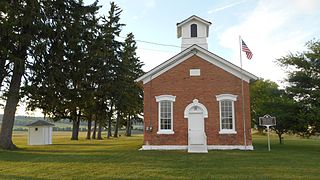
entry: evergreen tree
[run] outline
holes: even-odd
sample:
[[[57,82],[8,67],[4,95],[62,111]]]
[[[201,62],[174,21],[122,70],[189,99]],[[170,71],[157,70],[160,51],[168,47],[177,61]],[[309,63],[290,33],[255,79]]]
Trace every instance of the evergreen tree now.
[[[77,140],[80,122],[83,117],[82,113],[88,104],[87,100],[92,96],[92,89],[89,81],[91,73],[92,60],[91,58],[90,49],[94,41],[97,22],[96,15],[98,9],[97,2],[89,6],[84,6],[82,1],[69,0],[69,1],[46,2],[47,7],[44,21],[50,30],[48,38],[39,40],[39,42],[47,50],[37,59],[34,62],[31,69],[32,75],[29,79],[31,83],[26,89],[26,93],[29,99],[28,104],[30,109],[38,108],[42,109],[44,113],[57,120],[64,118],[72,119],[73,126],[72,140]]]
[[[134,80],[139,77],[144,73],[141,68],[142,68],[143,64],[139,59],[136,54],[136,50],[137,48],[136,43],[134,39],[134,35],[131,33],[129,33],[126,38],[124,43],[123,48],[121,55],[121,61],[120,65],[118,69],[118,82],[117,80],[118,89],[122,89],[122,91],[118,91],[117,96],[117,110],[123,113],[123,117],[125,117],[126,121],[125,125],[126,127],[126,135],[129,136],[131,135],[131,120],[132,116],[136,115],[141,113],[143,108],[142,106],[143,102],[142,103],[143,98],[142,94],[143,92],[141,86]]]
[[[2,57],[1,58],[0,68],[2,68],[1,73],[2,76],[6,74],[3,68],[4,61],[9,61],[13,65],[12,73],[10,77],[10,81],[9,88],[6,94],[6,101],[2,123],[0,137],[0,147],[4,149],[12,149],[16,148],[12,141],[12,131],[14,123],[16,108],[20,98],[20,88],[22,76],[25,74],[27,60],[32,46],[32,41],[41,28],[39,20],[40,8],[40,4],[38,0],[22,1],[13,1],[5,0],[0,3],[1,22],[1,47],[0,52]]]
[[[95,62],[95,66],[96,72],[94,76],[95,82],[96,91],[95,96],[95,105],[97,109],[97,112],[104,112],[99,116],[101,123],[107,120],[108,130],[108,137],[112,136],[111,135],[112,118],[114,113],[114,101],[115,93],[120,90],[115,88],[117,68],[119,67],[119,55],[121,43],[115,39],[120,35],[121,30],[124,25],[120,23],[120,16],[122,11],[115,3],[111,2],[110,5],[110,9],[107,17],[102,17],[102,22],[99,28],[99,35],[97,41],[97,56]]]

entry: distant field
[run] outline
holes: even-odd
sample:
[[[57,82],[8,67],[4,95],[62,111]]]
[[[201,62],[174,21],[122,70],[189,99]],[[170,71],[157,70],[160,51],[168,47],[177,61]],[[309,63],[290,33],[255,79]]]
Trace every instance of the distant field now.
[[[81,137],[79,141],[70,141],[70,132],[54,132],[53,145],[47,146],[27,146],[26,132],[14,133],[14,141],[21,149],[14,152],[0,150],[0,179],[320,179],[320,139],[301,139],[297,137],[289,136],[285,136],[285,145],[279,145],[276,136],[272,136],[272,151],[268,153],[267,149],[265,136],[254,135],[254,151],[241,151],[237,150],[229,151],[211,151],[207,154],[189,154],[184,151],[138,151],[142,144],[142,135],[136,135],[132,137],[124,137],[100,140],[85,140],[85,133],[80,133]]]

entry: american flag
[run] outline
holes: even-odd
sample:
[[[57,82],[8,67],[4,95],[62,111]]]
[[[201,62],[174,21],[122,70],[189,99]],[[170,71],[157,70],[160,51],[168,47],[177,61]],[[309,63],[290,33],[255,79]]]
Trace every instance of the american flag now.
[[[242,51],[246,53],[247,58],[250,60],[251,59],[253,55],[249,48],[248,47],[243,40],[241,40],[242,42]]]

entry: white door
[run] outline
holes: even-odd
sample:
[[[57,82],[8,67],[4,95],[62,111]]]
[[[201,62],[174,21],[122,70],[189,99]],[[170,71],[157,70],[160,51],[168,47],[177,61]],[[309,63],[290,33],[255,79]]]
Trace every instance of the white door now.
[[[189,114],[188,121],[188,127],[189,131],[188,132],[189,140],[189,144],[192,145],[204,145],[205,143],[204,125],[204,121],[203,112],[199,112],[193,113],[190,112]]]

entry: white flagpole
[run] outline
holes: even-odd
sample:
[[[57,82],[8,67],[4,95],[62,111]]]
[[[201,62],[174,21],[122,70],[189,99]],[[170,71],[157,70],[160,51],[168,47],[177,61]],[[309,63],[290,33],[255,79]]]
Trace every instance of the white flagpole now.
[[[243,132],[244,140],[245,150],[247,149],[246,134],[246,126],[245,122],[246,124],[245,117],[246,117],[245,114],[245,109],[244,105],[245,105],[244,97],[244,93],[243,76],[242,59],[242,40],[240,35],[239,36],[240,55],[240,60],[241,76],[241,86],[242,102],[242,113],[243,117],[242,115],[243,123]]]

